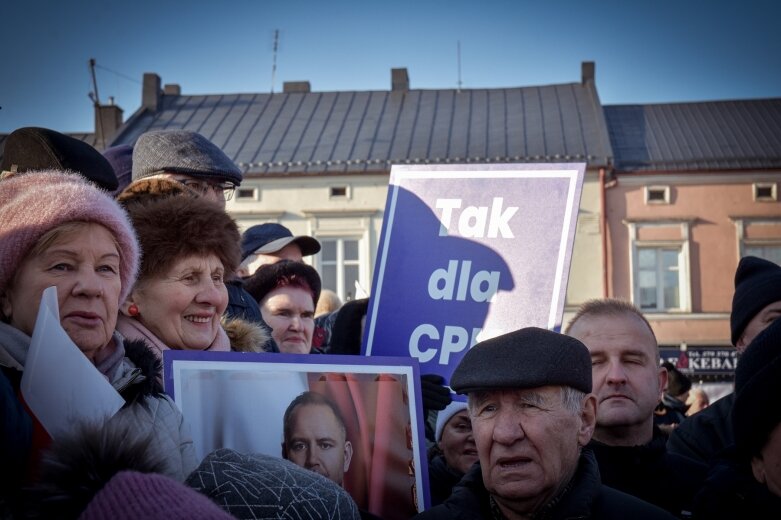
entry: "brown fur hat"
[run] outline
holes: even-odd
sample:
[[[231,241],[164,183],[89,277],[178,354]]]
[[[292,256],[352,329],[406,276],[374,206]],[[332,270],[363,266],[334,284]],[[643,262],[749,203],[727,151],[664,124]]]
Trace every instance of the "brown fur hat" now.
[[[205,198],[175,195],[156,197],[141,197],[126,206],[141,245],[142,258],[139,282],[165,274],[175,262],[182,258],[192,255],[206,255],[213,252],[222,262],[227,277],[234,272],[241,260],[240,235],[236,223],[219,205]]]

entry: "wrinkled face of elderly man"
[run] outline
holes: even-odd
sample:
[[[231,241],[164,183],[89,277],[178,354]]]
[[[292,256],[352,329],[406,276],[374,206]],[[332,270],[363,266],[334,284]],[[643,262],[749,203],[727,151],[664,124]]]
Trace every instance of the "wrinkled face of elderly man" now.
[[[501,388],[469,393],[468,405],[485,487],[502,510],[525,514],[536,511],[556,496],[575,474],[581,448],[589,442],[594,431],[596,412],[595,396],[560,386],[546,386],[530,389]]]

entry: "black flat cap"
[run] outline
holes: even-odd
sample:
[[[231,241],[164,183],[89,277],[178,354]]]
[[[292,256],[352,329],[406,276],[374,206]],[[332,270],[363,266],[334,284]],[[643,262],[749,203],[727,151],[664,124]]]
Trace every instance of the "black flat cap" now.
[[[71,171],[79,174],[99,187],[109,191],[117,190],[118,180],[110,163],[94,148],[85,142],[49,129],[34,127],[25,127],[13,131],[6,139],[0,170],[21,173],[40,170],[58,170]]]
[[[592,388],[591,358],[588,350],[584,344],[575,338],[536,327],[529,327],[515,331],[478,343],[466,353],[451,377],[450,386],[458,393],[463,394],[483,390],[503,388],[533,388],[550,385],[568,386],[589,394]]]

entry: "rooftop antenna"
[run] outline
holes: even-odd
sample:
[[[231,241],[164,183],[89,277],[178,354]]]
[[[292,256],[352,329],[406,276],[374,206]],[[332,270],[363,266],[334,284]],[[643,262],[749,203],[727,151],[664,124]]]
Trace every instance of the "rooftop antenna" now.
[[[457,43],[457,59],[458,73],[457,92],[461,91],[462,84],[461,73],[461,53],[460,40],[458,40]]]
[[[275,93],[274,92],[275,79],[277,64],[277,56],[279,36],[279,31],[277,28],[274,32],[273,53],[272,75],[271,78],[271,94]]]
[[[95,69],[96,61],[93,57],[88,62],[89,67],[92,81],[93,85],[93,92],[90,93],[89,97],[93,102],[96,107],[100,105]]]
[[[90,58],[88,62],[93,85],[93,91],[88,94],[93,103],[95,108],[95,113],[99,114],[100,103],[96,78],[96,74],[95,70],[96,62],[95,58]],[[105,148],[105,134],[103,130],[103,118],[99,116],[96,116],[97,123],[102,142],[102,148]]]

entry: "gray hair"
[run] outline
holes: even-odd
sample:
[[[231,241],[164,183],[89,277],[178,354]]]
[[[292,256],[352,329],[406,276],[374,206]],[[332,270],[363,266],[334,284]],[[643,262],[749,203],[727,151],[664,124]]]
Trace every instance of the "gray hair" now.
[[[583,405],[583,401],[587,394],[574,388],[565,385],[562,389],[562,403],[565,409],[576,415],[581,412]]]
[[[569,386],[561,386],[561,401],[564,408],[571,413],[577,415],[581,412],[583,405],[583,401],[587,394],[579,390]],[[467,397],[467,408],[471,416],[472,415],[476,402],[485,396],[485,392],[481,392],[470,392]]]

